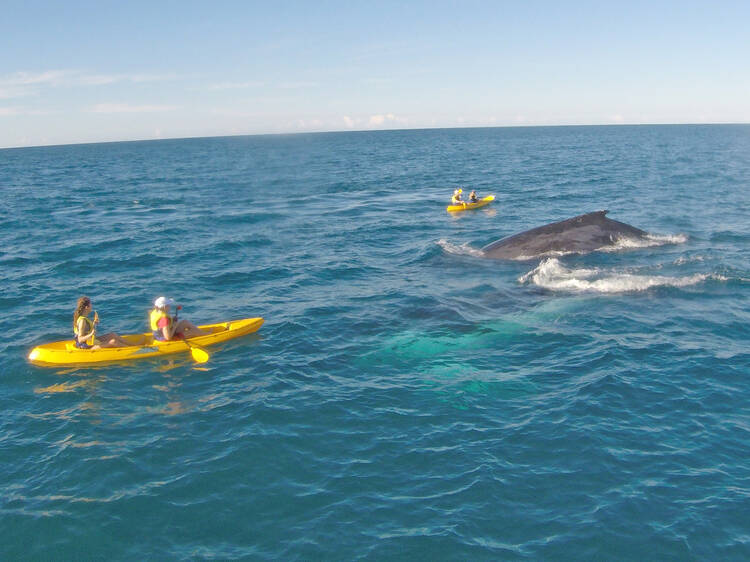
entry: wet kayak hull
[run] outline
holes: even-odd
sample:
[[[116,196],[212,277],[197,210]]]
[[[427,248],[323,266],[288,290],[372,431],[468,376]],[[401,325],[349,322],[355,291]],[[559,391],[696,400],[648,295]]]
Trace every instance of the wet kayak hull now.
[[[32,363],[41,365],[88,364],[117,361],[126,361],[188,351],[191,349],[188,343],[197,347],[205,347],[256,332],[264,322],[264,318],[250,318],[200,326],[201,330],[210,331],[210,334],[189,339],[187,343],[181,340],[163,342],[154,340],[151,333],[126,335],[122,338],[134,345],[123,347],[95,349],[79,349],[74,346],[72,340],[59,341],[35,347],[29,354],[28,358]]]
[[[450,205],[445,208],[449,212],[457,212],[474,209],[480,208],[494,201],[495,197],[494,195],[490,195],[483,198],[475,203],[466,203],[462,205]]]

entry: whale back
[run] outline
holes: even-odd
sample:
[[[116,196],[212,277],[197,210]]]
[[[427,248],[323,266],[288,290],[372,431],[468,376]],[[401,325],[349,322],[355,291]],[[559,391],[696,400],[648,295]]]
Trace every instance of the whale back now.
[[[486,246],[482,250],[486,257],[501,259],[528,259],[554,253],[586,253],[616,244],[620,239],[641,239],[647,234],[643,231],[624,223],[607,218],[608,209],[585,214],[539,227],[501,239]]]

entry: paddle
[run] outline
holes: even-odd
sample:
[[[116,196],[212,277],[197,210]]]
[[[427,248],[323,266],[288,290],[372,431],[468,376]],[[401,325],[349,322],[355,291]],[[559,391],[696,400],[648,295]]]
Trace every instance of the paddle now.
[[[92,325],[92,328],[95,332],[96,325],[97,325],[99,321],[98,312],[94,310],[94,317]],[[90,338],[90,342],[92,342],[88,344],[92,346],[96,344],[96,340],[95,335]]]
[[[196,363],[204,363],[208,361],[210,357],[209,353],[205,350],[199,347],[192,344],[186,338],[182,341],[184,341],[191,351],[191,355],[193,359]],[[178,311],[182,308],[181,304],[176,307],[176,311],[174,319],[175,323],[177,322],[178,318]]]
[[[204,363],[208,361],[210,357],[209,353],[203,349],[196,346],[192,345],[186,340],[185,341],[186,345],[190,348],[192,359],[197,363]]]

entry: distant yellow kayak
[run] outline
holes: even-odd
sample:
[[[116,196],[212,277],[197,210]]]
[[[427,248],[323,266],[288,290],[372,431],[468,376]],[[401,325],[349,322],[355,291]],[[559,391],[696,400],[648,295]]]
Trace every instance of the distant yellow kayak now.
[[[484,206],[490,203],[495,199],[495,195],[489,195],[479,200],[475,203],[465,203],[461,205],[450,205],[445,209],[449,212],[455,212],[479,208]]]
[[[32,363],[44,366],[67,364],[86,364],[115,361],[124,361],[182,352],[191,350],[191,346],[204,347],[256,332],[265,321],[259,317],[199,326],[200,330],[212,332],[210,334],[190,338],[187,343],[183,340],[161,341],[154,340],[151,333],[126,335],[122,338],[133,344],[131,346],[112,348],[90,349],[80,349],[75,347],[72,340],[60,341],[37,346],[30,352],[28,358]]]

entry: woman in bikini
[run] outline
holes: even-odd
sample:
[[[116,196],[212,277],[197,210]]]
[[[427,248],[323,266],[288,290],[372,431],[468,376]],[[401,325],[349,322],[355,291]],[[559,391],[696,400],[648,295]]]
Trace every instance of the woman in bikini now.
[[[74,315],[73,332],[74,330],[74,346],[80,349],[94,349],[114,347],[120,347],[132,345],[115,333],[109,333],[102,335],[96,335],[96,326],[100,320],[96,312],[93,321],[87,317],[92,312],[92,306],[90,298],[86,296],[82,296],[78,300]]]

